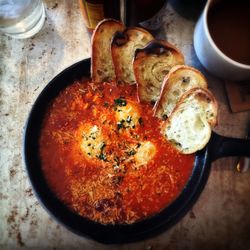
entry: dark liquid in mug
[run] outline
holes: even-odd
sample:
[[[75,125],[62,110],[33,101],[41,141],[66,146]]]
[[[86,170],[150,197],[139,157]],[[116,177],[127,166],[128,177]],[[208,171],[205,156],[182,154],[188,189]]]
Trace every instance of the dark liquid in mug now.
[[[237,62],[245,64],[250,65],[250,2],[238,0],[233,2],[229,1],[221,1],[211,6],[207,18],[209,31],[213,40],[219,49],[226,55]]]

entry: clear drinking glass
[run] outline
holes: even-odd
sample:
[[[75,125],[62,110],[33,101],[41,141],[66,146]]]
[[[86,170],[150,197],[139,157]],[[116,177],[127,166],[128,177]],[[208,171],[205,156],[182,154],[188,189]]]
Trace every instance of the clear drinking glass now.
[[[20,39],[27,38],[32,36],[38,32],[42,27],[44,23],[45,17],[45,11],[43,3],[41,0],[0,0],[0,31],[4,33],[9,36]]]

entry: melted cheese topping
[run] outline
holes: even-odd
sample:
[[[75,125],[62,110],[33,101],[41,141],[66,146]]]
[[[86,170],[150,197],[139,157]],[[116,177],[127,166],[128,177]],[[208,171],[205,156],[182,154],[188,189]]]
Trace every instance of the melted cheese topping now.
[[[101,132],[100,128],[99,128],[95,125],[92,126],[88,125],[82,131],[82,141],[81,146],[82,150],[87,157],[88,158],[98,157],[102,157],[102,151],[105,145],[104,139]]]
[[[134,159],[135,157],[136,165],[139,166],[144,165],[148,163],[148,162],[154,158],[156,152],[156,148],[154,144],[152,142],[148,141],[144,142],[142,142],[140,147],[138,149],[137,154],[136,152]]]
[[[138,111],[136,107],[131,102],[127,102],[125,106],[121,106],[117,107],[115,115],[117,122],[118,126],[120,125],[121,128],[135,128],[136,126],[139,122],[140,116]]]

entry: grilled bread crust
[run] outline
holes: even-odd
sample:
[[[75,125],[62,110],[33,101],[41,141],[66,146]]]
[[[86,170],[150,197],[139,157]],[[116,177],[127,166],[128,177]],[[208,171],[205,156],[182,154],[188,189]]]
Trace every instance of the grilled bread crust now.
[[[133,62],[134,54],[136,49],[145,47],[148,43],[155,38],[147,31],[141,28],[136,27],[127,28],[124,32],[117,32],[114,37],[111,46],[112,56],[113,62],[115,69],[116,80],[119,82],[135,83],[135,80],[133,68]]]
[[[161,131],[166,138],[176,149],[182,153],[186,154],[190,154],[195,152],[205,147],[209,140],[211,136],[212,129],[210,128],[217,124],[217,115],[218,105],[216,100],[212,93],[208,89],[200,88],[193,88],[186,92],[181,98],[178,102],[170,116],[163,124]]]
[[[184,64],[184,57],[182,53],[174,46],[166,41],[162,40],[152,40],[146,47],[142,49],[137,49],[135,53],[135,57],[133,63],[133,68],[138,90],[138,99],[141,101],[149,102],[153,103],[157,101],[160,95],[160,92],[163,80],[173,66],[180,64]]]
[[[91,55],[91,75],[93,82],[99,83],[105,81],[109,81],[115,79],[115,73],[113,64],[112,60],[111,49],[111,41],[115,33],[123,31],[125,28],[124,24],[118,21],[111,19],[105,19],[99,23],[95,29],[92,36],[91,43],[92,52]]]
[[[162,86],[160,96],[154,107],[154,115],[160,118],[164,118],[169,117],[174,108],[178,101],[185,92],[193,88],[199,87],[203,88],[207,88],[207,83],[206,79],[200,71],[192,67],[184,65],[178,65],[173,67],[165,77]]]

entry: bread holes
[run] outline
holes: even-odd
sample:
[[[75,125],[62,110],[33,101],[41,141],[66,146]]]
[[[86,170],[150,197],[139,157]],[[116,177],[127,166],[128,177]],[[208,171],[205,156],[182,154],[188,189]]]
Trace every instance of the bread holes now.
[[[126,67],[122,66],[121,69],[122,71],[126,71],[127,70]]]
[[[174,89],[173,94],[175,97],[180,95],[180,91],[179,90],[175,90]]]
[[[182,80],[182,85],[185,85],[189,83],[190,81],[190,77],[189,76],[187,77],[183,77]]]
[[[106,58],[101,58],[100,61],[102,64],[106,64],[107,62]],[[97,68],[97,70],[98,70],[98,69]]]
[[[173,100],[172,98],[168,98],[167,101],[168,104],[170,104],[174,101]]]
[[[143,74],[146,70],[144,67],[141,67],[141,71]]]
[[[209,90],[202,88],[193,88],[183,94],[170,116],[163,124],[162,128],[162,132],[169,141],[172,142],[176,149],[185,154],[190,154],[195,152],[203,148],[208,142],[210,138],[211,134],[211,128],[216,125],[217,121],[217,115],[218,105],[213,95]],[[212,115],[210,118],[210,113]]]
[[[179,100],[183,94],[193,88],[198,87],[207,88],[207,83],[205,77],[201,73],[201,72],[194,68],[184,65],[177,65],[172,67],[168,74],[164,78],[161,90],[161,95],[155,105],[154,110],[154,116],[161,118],[162,114],[166,114],[170,116],[176,105]]]
[[[99,68],[97,71],[98,76],[102,76],[103,74],[103,70],[102,72]]]
[[[167,75],[169,71],[170,70],[164,69],[162,70],[161,71],[162,75]]]

